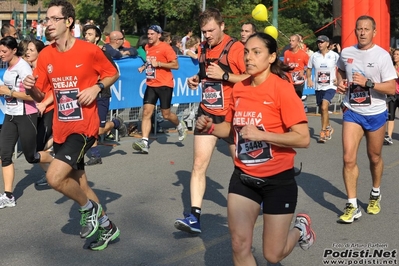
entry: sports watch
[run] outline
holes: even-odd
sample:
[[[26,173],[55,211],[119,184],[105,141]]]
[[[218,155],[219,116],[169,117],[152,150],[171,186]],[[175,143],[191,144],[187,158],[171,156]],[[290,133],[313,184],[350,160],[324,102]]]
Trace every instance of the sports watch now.
[[[227,72],[225,72],[222,77],[223,82],[224,81],[228,81],[229,79],[229,73]]]
[[[105,87],[103,83],[99,82],[95,84],[98,85],[100,87],[101,91],[103,91]]]
[[[365,86],[368,88],[374,88],[375,84],[374,82],[373,82],[369,79],[367,79]]]

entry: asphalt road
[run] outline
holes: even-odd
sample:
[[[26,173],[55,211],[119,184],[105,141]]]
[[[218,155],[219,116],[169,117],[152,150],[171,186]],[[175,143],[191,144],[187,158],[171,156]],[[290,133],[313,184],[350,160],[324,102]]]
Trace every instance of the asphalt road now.
[[[86,248],[90,240],[82,240],[79,236],[79,214],[77,204],[51,189],[36,189],[33,183],[40,178],[42,173],[39,167],[28,164],[22,155],[15,160],[16,173],[15,192],[17,207],[0,209],[0,265],[141,265],[198,265],[217,266],[232,265],[230,238],[227,226],[226,212],[228,183],[233,167],[226,144],[220,140],[214,153],[212,162],[207,173],[207,187],[201,220],[202,235],[194,236],[176,230],[173,225],[176,218],[181,218],[183,211],[190,210],[189,186],[192,157],[193,137],[190,133],[184,142],[178,142],[176,132],[159,134],[152,140],[149,154],[145,155],[134,152],[130,145],[136,138],[125,137],[115,146],[100,146],[104,164],[87,167],[87,173],[93,189],[99,197],[109,216],[121,228],[121,235],[118,241],[109,245],[106,250],[97,252],[91,251]],[[382,187],[382,212],[374,216],[364,213],[359,220],[350,225],[336,224],[337,216],[341,214],[346,201],[345,189],[342,179],[341,114],[331,114],[331,124],[335,130],[332,140],[324,144],[318,144],[317,139],[320,126],[320,117],[309,113],[309,127],[311,135],[311,146],[307,149],[297,149],[296,166],[303,162],[302,174],[297,177],[299,188],[297,212],[306,212],[311,216],[317,237],[315,244],[306,252],[298,247],[278,265],[307,265],[311,266],[332,265],[332,259],[341,260],[342,265],[398,265],[396,251],[399,245],[398,207],[399,133],[394,133],[394,146],[384,146],[383,155],[385,163]],[[371,178],[368,168],[368,163],[364,140],[360,147],[358,159],[360,170],[358,186],[358,197],[362,209],[366,208],[371,187]],[[253,244],[255,256],[260,265],[268,265],[262,254],[262,215],[256,224]],[[381,264],[383,260],[392,260],[392,264]],[[394,132],[399,132],[398,122]]]

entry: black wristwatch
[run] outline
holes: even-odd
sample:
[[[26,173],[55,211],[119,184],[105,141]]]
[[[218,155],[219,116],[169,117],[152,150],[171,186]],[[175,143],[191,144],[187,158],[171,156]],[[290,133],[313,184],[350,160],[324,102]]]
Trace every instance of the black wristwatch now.
[[[224,81],[228,81],[229,79],[229,73],[227,72],[225,72],[222,77],[223,82]]]
[[[368,88],[374,88],[375,84],[374,82],[373,82],[369,79],[367,79],[365,86]]]
[[[103,91],[105,87],[103,83],[99,82],[95,84],[98,85],[100,87],[101,91]]]

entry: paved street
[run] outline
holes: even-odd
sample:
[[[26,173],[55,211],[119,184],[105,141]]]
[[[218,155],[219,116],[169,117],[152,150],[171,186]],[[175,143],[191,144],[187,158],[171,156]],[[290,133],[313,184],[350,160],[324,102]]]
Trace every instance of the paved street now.
[[[80,239],[78,206],[52,189],[36,189],[34,183],[43,175],[39,167],[28,164],[22,155],[15,162],[16,169],[15,192],[18,206],[0,210],[0,265],[24,266],[57,265],[199,265],[216,266],[232,265],[230,238],[227,226],[226,212],[228,183],[233,167],[226,144],[219,142],[207,174],[207,188],[201,219],[202,235],[194,236],[175,230],[173,224],[175,219],[183,217],[182,212],[190,210],[189,185],[192,162],[193,135],[189,134],[183,143],[178,142],[176,131],[158,135],[151,143],[149,155],[143,155],[132,151],[131,144],[136,138],[125,137],[115,146],[99,146],[104,161],[102,165],[87,167],[88,176],[93,188],[99,197],[109,216],[121,229],[120,239],[103,251],[95,252],[86,249],[89,241]],[[394,133],[394,146],[384,146],[383,155],[385,162],[382,189],[382,212],[374,217],[365,213],[358,221],[350,225],[336,224],[337,216],[341,213],[346,201],[345,189],[342,179],[341,114],[331,114],[331,124],[335,130],[332,140],[324,144],[318,144],[317,139],[320,128],[320,117],[308,112],[311,143],[309,149],[297,149],[296,166],[303,164],[302,174],[297,177],[299,192],[297,212],[306,212],[311,216],[317,236],[316,243],[306,252],[298,247],[278,265],[291,266],[303,265],[314,266],[327,265],[332,257],[354,265],[397,265],[397,254],[391,251],[399,248],[398,204],[399,134]],[[358,157],[360,172],[358,198],[363,209],[367,206],[371,183],[364,140]],[[263,223],[260,215],[255,229],[254,254],[260,265],[268,265],[263,258],[261,240]],[[392,260],[392,264],[383,264],[377,255],[385,256],[385,260]],[[364,259],[353,252],[363,250]],[[395,132],[399,132],[398,121]],[[323,258],[327,253],[331,256]]]

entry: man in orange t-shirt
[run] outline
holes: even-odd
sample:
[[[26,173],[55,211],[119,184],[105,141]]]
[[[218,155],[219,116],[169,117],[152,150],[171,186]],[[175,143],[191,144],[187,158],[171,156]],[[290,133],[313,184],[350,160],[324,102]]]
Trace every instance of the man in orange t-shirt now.
[[[244,57],[244,47],[242,43],[234,40],[223,32],[225,25],[222,17],[219,11],[213,8],[209,8],[200,15],[199,22],[202,32],[206,40],[201,45],[198,52],[199,58],[200,72],[196,75],[188,79],[188,84],[191,89],[197,89],[200,82],[202,83],[202,100],[198,110],[198,116],[202,115],[206,115],[212,118],[215,123],[222,123],[227,112],[234,84],[248,77],[248,75],[243,74],[245,70]],[[206,171],[209,165],[213,151],[216,145],[218,138],[210,134],[200,132],[197,130],[194,131],[194,159],[190,185],[191,203],[191,213],[182,219],[176,219],[174,226],[180,230],[191,233],[201,233],[200,224],[200,217],[203,198],[206,186]],[[234,159],[235,150],[233,137],[224,139],[229,145],[231,155]]]
[[[305,67],[307,66],[309,58],[308,54],[300,48],[300,36],[296,34],[290,37],[290,48],[284,52],[284,63],[293,68],[290,72],[291,80],[294,85],[295,90],[300,99],[302,97],[305,81]]]
[[[118,72],[100,49],[92,44],[76,39],[71,33],[75,20],[75,12],[73,6],[66,0],[52,0],[49,5],[47,12],[47,20],[50,34],[54,39],[56,43],[42,50],[33,74],[26,77],[23,82],[24,86],[35,101],[40,102],[44,97],[46,93],[53,93],[54,101],[53,133],[55,158],[50,163],[46,176],[49,185],[53,188],[67,197],[72,199],[80,206],[81,220],[82,227],[80,233],[81,238],[89,238],[99,231],[99,237],[88,246],[93,250],[102,250],[106,248],[109,242],[119,237],[120,231],[116,225],[106,215],[95,193],[89,186],[84,168],[84,154],[93,144],[98,134],[99,116],[98,118],[96,99],[101,91],[110,86],[119,78]]]
[[[149,146],[149,136],[151,129],[151,117],[154,111],[158,98],[160,101],[160,105],[163,118],[173,123],[177,128],[179,136],[179,140],[183,141],[187,133],[187,128],[184,121],[179,121],[177,115],[171,112],[171,103],[173,92],[174,83],[173,78],[172,69],[178,69],[179,67],[176,54],[170,45],[160,40],[163,31],[161,27],[157,25],[153,25],[149,27],[147,34],[148,38],[148,43],[145,47],[146,53],[146,63],[138,69],[141,74],[145,70],[147,80],[146,82],[147,86],[143,100],[143,107],[142,122],[141,126],[142,130],[142,139],[133,143],[132,148],[145,154],[148,154]]]

